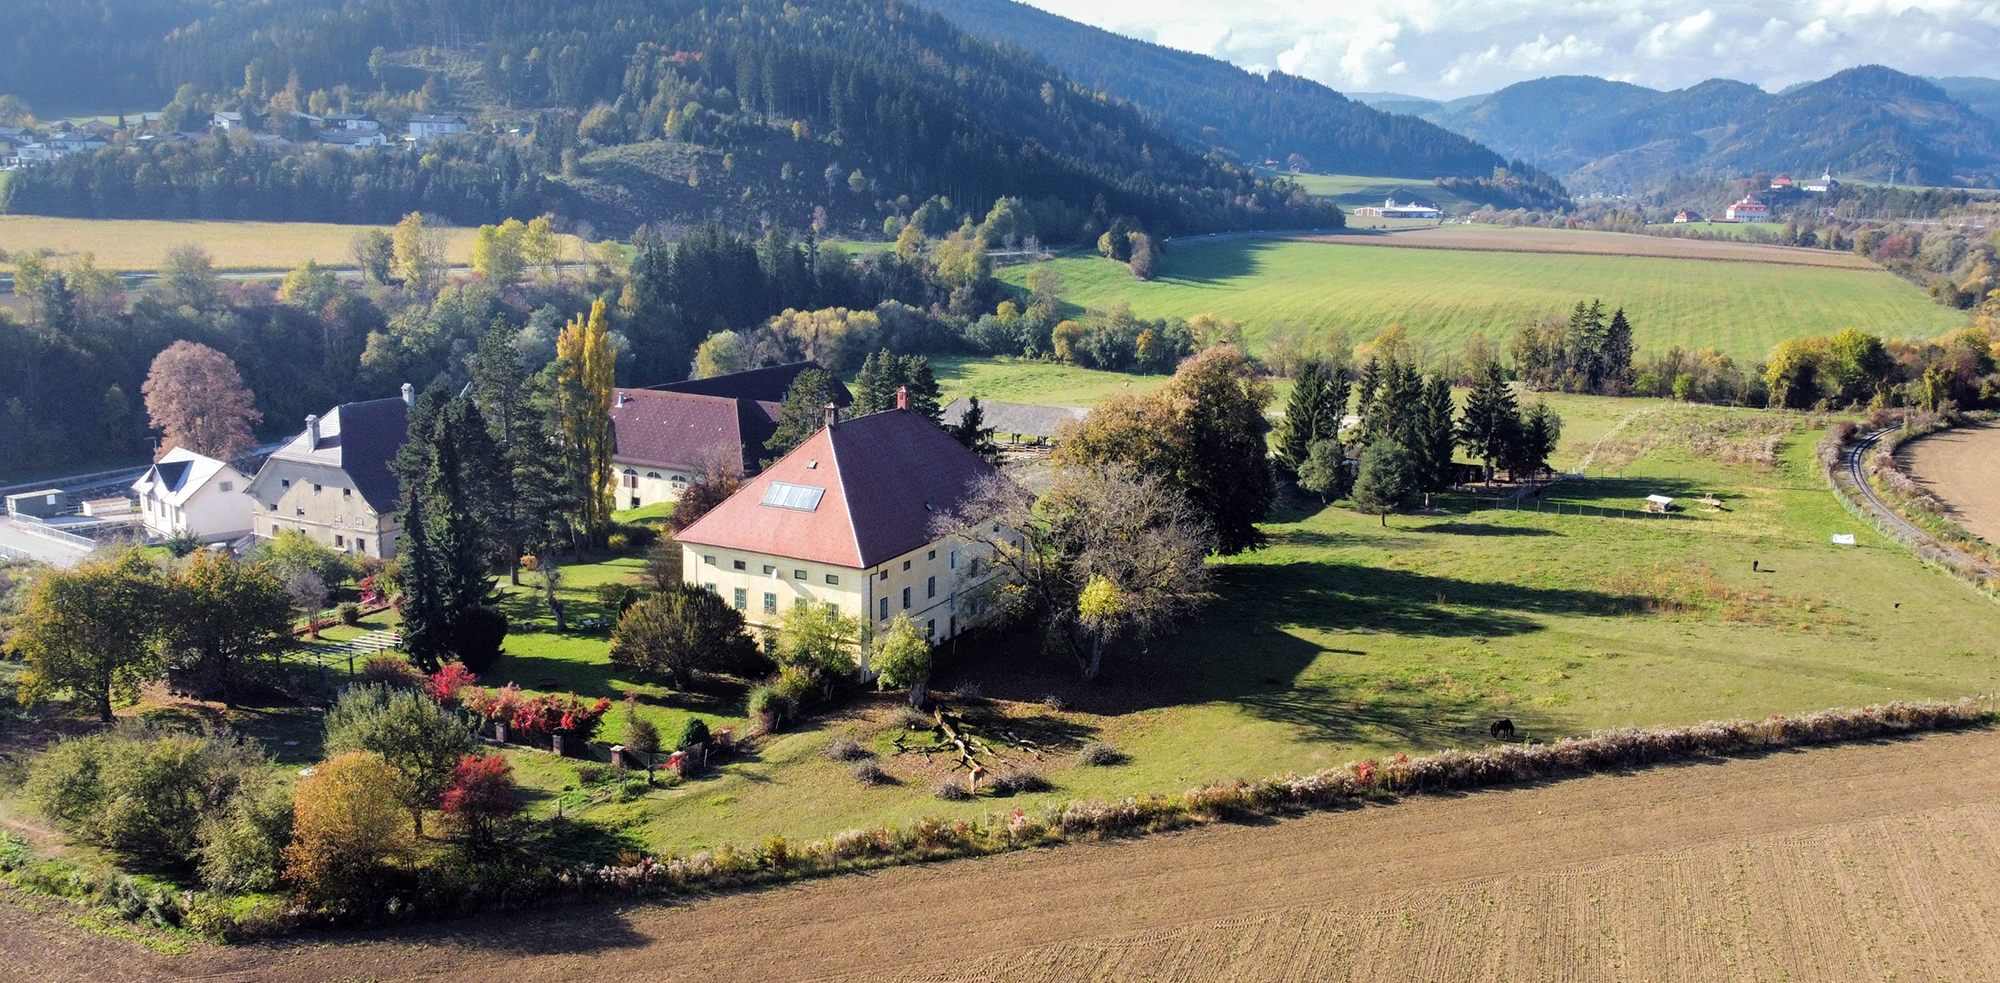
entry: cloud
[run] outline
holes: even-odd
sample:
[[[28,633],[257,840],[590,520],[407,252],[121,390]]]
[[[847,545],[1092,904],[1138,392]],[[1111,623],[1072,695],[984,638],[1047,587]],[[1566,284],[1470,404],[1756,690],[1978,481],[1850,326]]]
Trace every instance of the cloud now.
[[[1331,0],[1027,0],[1056,13],[1130,35],[1252,66],[1271,66],[1350,91],[1393,85],[1399,90],[1441,98],[1483,91],[1550,74],[1595,74],[1662,88],[1683,87],[1718,75],[1766,85],[1825,76],[1841,67],[1877,62],[1912,73],[2000,76],[2000,0]]]

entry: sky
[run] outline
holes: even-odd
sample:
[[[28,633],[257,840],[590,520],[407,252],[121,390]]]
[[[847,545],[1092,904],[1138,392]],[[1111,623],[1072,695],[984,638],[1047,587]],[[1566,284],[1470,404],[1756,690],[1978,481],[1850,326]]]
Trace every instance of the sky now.
[[[1713,77],[1733,78],[1774,90],[1860,64],[1879,63],[1915,74],[2000,76],[2000,0],[1765,0],[1761,2],[1661,2],[1653,0],[1031,0],[1039,8],[1127,35],[1228,60],[1253,71],[1281,70],[1311,78],[1342,91],[1394,91],[1438,99],[1487,92],[1521,80],[1561,74],[1590,74],[1660,88],[1679,88]]]

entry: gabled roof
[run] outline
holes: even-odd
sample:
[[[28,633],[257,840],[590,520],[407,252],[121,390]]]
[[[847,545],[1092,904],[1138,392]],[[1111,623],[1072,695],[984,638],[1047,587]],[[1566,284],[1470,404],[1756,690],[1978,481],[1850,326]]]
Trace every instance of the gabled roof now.
[[[1088,411],[1077,407],[1036,405],[982,400],[980,404],[984,426],[992,428],[996,434],[1017,434],[1025,436],[1054,437],[1064,425],[1084,419]],[[966,398],[960,398],[947,405],[941,413],[945,426],[957,426],[970,403]]]
[[[754,470],[767,440],[775,430],[780,404],[689,393],[617,389],[611,414],[615,444],[614,457],[618,462],[693,471],[701,468],[718,453],[737,463],[741,474]]]
[[[205,456],[184,448],[176,447],[169,451],[132,485],[132,489],[140,498],[154,492],[170,504],[178,506],[183,505],[213,478],[230,467],[226,462]]]
[[[384,516],[399,509],[399,481],[390,466],[408,436],[408,404],[396,397],[336,405],[318,421],[319,439],[313,442],[310,431],[303,431],[270,456],[252,483],[252,488],[265,482],[267,476],[290,465],[322,466],[344,473],[373,511]]]
[[[935,541],[930,526],[937,517],[955,511],[969,498],[979,481],[998,472],[922,415],[906,410],[891,410],[842,422],[819,431],[676,537],[683,543],[733,549],[857,569],[871,567]]]
[[[724,375],[650,387],[657,391],[696,394],[762,402],[782,403],[787,393],[800,374],[809,369],[823,369],[816,361],[808,360]],[[835,402],[844,408],[852,403],[851,393],[835,378]]]

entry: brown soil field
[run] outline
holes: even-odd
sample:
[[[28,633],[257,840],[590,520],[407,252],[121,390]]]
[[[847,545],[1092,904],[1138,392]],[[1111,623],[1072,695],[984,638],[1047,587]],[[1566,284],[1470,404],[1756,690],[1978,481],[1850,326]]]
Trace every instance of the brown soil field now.
[[[1915,440],[1898,450],[1905,467],[1914,478],[1949,505],[1949,518],[1989,543],[2000,545],[2000,425],[1987,425],[1950,430]]]
[[[1343,244],[1409,248],[1649,257],[1807,266],[1864,270],[1880,269],[1872,261],[1852,253],[1745,242],[1689,239],[1584,230],[1474,226],[1445,226],[1367,234],[1338,234],[1306,238]]]
[[[2000,978],[2000,768],[2000,732],[1986,731],[1681,766],[1293,819],[855,875],[679,905],[586,906],[377,932],[313,936],[299,942],[160,955],[72,928],[59,904],[0,894],[0,977],[48,982],[118,979],[289,980],[516,979],[559,980],[1260,980],[1964,980]]]

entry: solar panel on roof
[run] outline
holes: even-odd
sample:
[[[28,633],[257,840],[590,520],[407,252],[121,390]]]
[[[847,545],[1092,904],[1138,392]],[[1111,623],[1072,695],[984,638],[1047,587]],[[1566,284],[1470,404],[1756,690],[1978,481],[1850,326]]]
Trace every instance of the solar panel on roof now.
[[[774,481],[767,489],[762,500],[763,505],[809,512],[817,509],[825,490],[821,487],[800,485]]]

